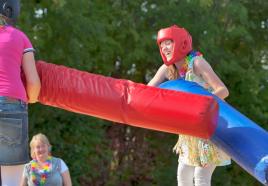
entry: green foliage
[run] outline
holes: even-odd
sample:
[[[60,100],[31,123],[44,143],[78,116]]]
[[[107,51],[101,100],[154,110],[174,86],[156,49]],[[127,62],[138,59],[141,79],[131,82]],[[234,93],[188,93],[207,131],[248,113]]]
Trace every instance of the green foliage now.
[[[267,39],[267,13],[268,1],[262,0],[239,0],[235,1],[221,0],[171,0],[167,1],[157,0],[139,0],[131,1],[121,0],[95,1],[81,0],[77,1],[69,0],[22,0],[22,8],[18,26],[28,35],[37,51],[36,58],[90,72],[118,78],[130,79],[137,82],[146,83],[162,63],[156,44],[156,34],[159,29],[174,24],[180,25],[188,29],[193,37],[194,47],[201,51],[230,90],[230,95],[227,101],[244,114],[268,130],[268,90],[267,81],[268,72],[263,67],[268,66]],[[53,154],[62,158],[66,161],[69,167],[74,185],[122,185],[126,186],[135,185],[155,185],[159,186],[176,185],[176,176],[177,156],[171,152],[172,147],[176,140],[176,136],[132,127],[123,126],[91,117],[76,114],[37,104],[30,107],[30,137],[39,132],[45,133],[49,138],[53,146]],[[241,185],[254,186],[258,185],[257,181],[234,163],[231,167],[217,168],[214,174],[212,185],[224,185],[228,186]]]

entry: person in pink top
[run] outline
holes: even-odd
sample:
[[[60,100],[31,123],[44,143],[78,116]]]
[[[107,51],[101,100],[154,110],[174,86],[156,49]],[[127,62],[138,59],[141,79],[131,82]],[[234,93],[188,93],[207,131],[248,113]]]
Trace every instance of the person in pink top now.
[[[28,111],[27,104],[37,102],[41,86],[39,77],[36,68],[34,56],[34,50],[30,41],[26,35],[21,31],[13,26],[19,14],[19,0],[0,0],[0,186],[12,186],[19,185],[22,176],[24,164],[28,162]],[[21,78],[21,73],[24,73],[25,79],[25,87]]]

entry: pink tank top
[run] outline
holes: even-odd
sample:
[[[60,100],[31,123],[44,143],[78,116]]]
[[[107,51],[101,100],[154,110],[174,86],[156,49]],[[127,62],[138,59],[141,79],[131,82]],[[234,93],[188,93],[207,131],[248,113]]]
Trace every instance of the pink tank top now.
[[[0,27],[0,96],[8,96],[14,98],[20,99],[27,102],[26,90],[25,89],[21,79],[21,72],[22,58],[25,53],[34,51],[31,43],[28,38],[24,33],[17,29],[11,26]]]

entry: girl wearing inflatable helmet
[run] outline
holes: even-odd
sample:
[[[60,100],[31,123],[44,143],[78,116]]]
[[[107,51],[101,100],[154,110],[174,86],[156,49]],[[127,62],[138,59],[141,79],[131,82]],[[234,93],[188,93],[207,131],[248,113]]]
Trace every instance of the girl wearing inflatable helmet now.
[[[24,33],[10,24],[15,22],[19,12],[19,1],[15,0],[0,0],[0,185],[7,186],[15,186],[19,185],[22,176],[24,164],[28,162],[28,114],[27,103],[33,103],[37,101],[38,96],[40,89],[40,80],[36,69],[34,55],[34,50],[30,41]],[[25,88],[22,82],[21,75],[21,69],[23,70],[25,77]]]
[[[192,49],[192,37],[186,29],[175,25],[159,30],[157,39],[157,43],[159,47],[160,53],[164,63],[158,70],[154,77],[149,81],[148,86],[157,86],[166,80],[171,80],[179,78],[183,78],[188,81],[192,81],[197,83],[212,93],[223,99],[227,97],[229,93],[225,85],[215,73],[207,61],[206,61],[201,53]],[[180,155],[178,161],[179,163],[177,173],[178,186],[211,186],[211,177],[216,167],[219,166],[229,165],[231,161],[227,155],[208,140],[186,135],[180,135],[177,143],[174,148],[174,151]]]

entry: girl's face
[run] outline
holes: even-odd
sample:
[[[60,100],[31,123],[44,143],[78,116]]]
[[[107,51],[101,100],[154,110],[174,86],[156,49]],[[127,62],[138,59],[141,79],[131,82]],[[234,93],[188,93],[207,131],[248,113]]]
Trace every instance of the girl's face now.
[[[170,61],[173,55],[173,52],[174,44],[172,40],[166,40],[162,42],[161,41],[160,46],[161,52],[164,54],[168,62],[169,61]]]
[[[46,160],[49,155],[49,146],[46,144],[38,140],[38,141],[35,142],[34,149],[34,153],[37,160]]]

